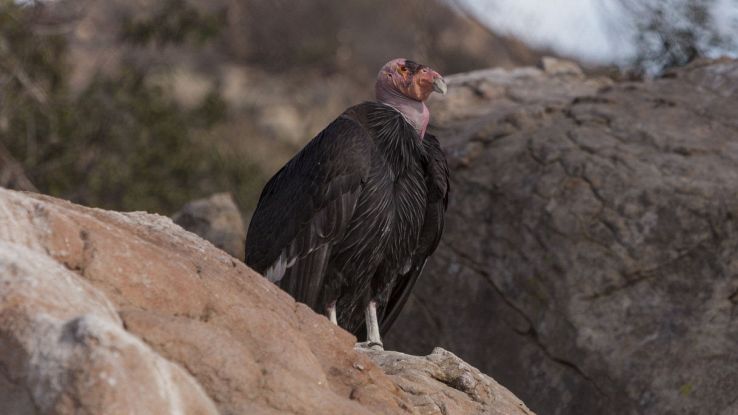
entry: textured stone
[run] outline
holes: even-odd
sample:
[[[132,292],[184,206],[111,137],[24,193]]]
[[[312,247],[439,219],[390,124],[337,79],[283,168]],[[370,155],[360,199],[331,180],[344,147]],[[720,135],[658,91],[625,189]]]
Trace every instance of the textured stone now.
[[[488,70],[449,78],[449,99],[432,102],[434,132],[447,147],[452,167],[452,189],[446,231],[438,251],[429,261],[413,295],[384,345],[411,354],[426,353],[436,346],[447,348],[510,388],[536,412],[548,414],[699,413],[738,414],[738,322],[735,318],[738,300],[738,66],[734,60],[695,63],[654,80],[621,82],[548,73],[536,69]]]
[[[541,59],[541,64],[542,68],[547,74],[556,76],[561,75],[570,75],[580,77],[584,76],[582,69],[574,62],[570,61],[547,56],[546,56]]]
[[[429,356],[414,356],[392,351],[379,351],[368,349],[360,349],[365,353],[387,373],[399,387],[409,395],[410,403],[423,415],[439,414],[448,415],[471,414],[502,415],[512,414],[521,415],[534,415],[517,397],[509,391],[450,352],[436,347]]]
[[[207,240],[234,257],[243,261],[245,256],[245,244],[246,230],[239,209],[230,193],[218,193],[207,198],[195,200],[188,203],[178,212],[172,216],[173,221],[187,230],[194,233]]]
[[[19,244],[2,241],[0,245],[0,365],[0,414],[79,414],[158,413],[217,414],[216,407],[193,377],[178,365],[164,359],[135,336],[126,331],[113,306],[101,292],[49,257]]]

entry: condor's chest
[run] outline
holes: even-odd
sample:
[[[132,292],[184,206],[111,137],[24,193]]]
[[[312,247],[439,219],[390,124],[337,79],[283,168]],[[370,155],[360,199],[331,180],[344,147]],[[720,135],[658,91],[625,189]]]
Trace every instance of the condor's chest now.
[[[394,251],[406,252],[416,239],[422,225],[427,197],[427,191],[422,154],[414,153],[410,151],[399,151],[387,153],[383,148],[377,148],[376,153],[373,157],[371,171],[362,193],[364,201],[365,215],[374,219],[377,223],[378,238]],[[399,244],[409,244],[407,249],[401,248]]]
[[[422,225],[427,197],[425,174],[425,161],[427,157],[422,143],[416,131],[403,117],[399,112],[385,105],[371,104],[366,107],[370,109],[363,118],[363,123],[373,142],[369,175],[364,184],[357,211],[359,220],[371,228],[366,231],[375,232],[374,237],[380,245],[391,245],[394,250],[399,249],[398,242],[414,244]]]

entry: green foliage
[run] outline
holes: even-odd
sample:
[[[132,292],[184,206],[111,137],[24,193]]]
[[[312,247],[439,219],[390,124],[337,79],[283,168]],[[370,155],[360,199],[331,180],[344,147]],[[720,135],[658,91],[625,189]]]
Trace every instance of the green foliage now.
[[[239,159],[232,152],[222,148],[208,132],[228,115],[228,108],[217,92],[211,91],[194,110],[185,110],[175,103],[163,88],[147,82],[147,74],[131,65],[124,65],[116,76],[97,75],[79,95],[73,95],[67,90],[68,67],[65,62],[66,43],[63,37],[34,34],[28,19],[34,10],[11,4],[0,6],[0,140],[24,166],[31,181],[43,192],[83,204],[121,210],[143,210],[171,213],[189,200],[217,191],[232,190],[241,203],[253,204],[263,179],[255,166]]]
[[[47,152],[47,147],[52,147],[59,144],[58,130],[68,116],[66,92],[64,78],[68,69],[62,59],[66,51],[66,43],[61,36],[54,35],[41,37],[33,34],[29,29],[31,25],[32,10],[23,8],[13,3],[1,3],[0,8],[0,135],[4,144],[16,155],[23,154],[21,162],[35,166],[44,158],[43,153]]]
[[[151,210],[171,210],[198,193],[198,179],[210,173],[207,158],[208,153],[193,142],[189,132],[190,126],[203,122],[181,110],[167,98],[159,88],[146,85],[142,73],[124,73],[114,80],[98,76],[73,104],[74,110],[62,132],[66,139],[53,153],[66,155],[65,165],[66,174],[46,174],[36,180],[42,188],[47,188],[53,193],[62,193],[75,187],[75,183],[85,182],[86,186],[76,190],[74,197],[94,205]]]
[[[136,44],[144,44],[155,43],[161,45],[172,43],[176,44],[188,41],[203,43],[216,37],[225,21],[225,12],[209,14],[202,13],[190,5],[184,0],[166,0],[153,15],[142,19],[135,19],[131,17],[124,17],[121,31],[123,40]]]

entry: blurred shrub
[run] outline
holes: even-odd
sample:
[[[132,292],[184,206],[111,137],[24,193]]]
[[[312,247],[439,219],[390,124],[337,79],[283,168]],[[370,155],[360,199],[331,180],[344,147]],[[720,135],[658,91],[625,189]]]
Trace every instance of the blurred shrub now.
[[[0,0],[0,139],[25,168],[32,181],[44,192],[85,204],[118,209],[143,209],[169,213],[187,200],[217,191],[232,191],[245,212],[254,206],[265,178],[259,169],[274,169],[274,160],[285,160],[295,152],[293,136],[310,137],[312,131],[323,126],[345,106],[360,99],[361,90],[371,94],[371,83],[379,67],[391,57],[412,57],[446,74],[489,66],[536,62],[536,54],[517,42],[497,38],[453,11],[444,0],[314,0],[310,1],[266,0],[58,0],[37,3]],[[283,125],[299,130],[285,138],[267,116],[278,117],[280,106],[295,114]],[[230,108],[218,92],[229,92]],[[212,89],[197,105],[201,90]],[[79,61],[67,62],[71,54]]]
[[[0,7],[0,140],[24,166],[31,181],[43,192],[89,205],[126,210],[145,210],[171,213],[187,201],[216,191],[233,190],[241,203],[251,204],[258,195],[258,188],[263,179],[253,165],[234,159],[233,153],[208,140],[208,131],[227,116],[227,106],[216,92],[211,92],[196,109],[186,110],[178,106],[161,87],[147,83],[145,73],[131,65],[124,65],[117,75],[96,76],[80,94],[72,95],[67,89],[68,66],[65,61],[66,41],[61,35],[36,33],[33,29],[38,6],[20,6],[14,3],[3,3]],[[179,39],[166,36],[167,42]]]
[[[137,19],[130,16],[123,16],[121,27],[121,36],[123,40],[131,43],[143,45],[153,43],[164,45],[172,43],[177,44],[187,41],[193,41],[199,43],[204,43],[216,37],[225,21],[225,10],[215,13],[203,13],[191,6],[184,0],[166,0],[149,16]]]
[[[537,63],[537,55],[518,42],[494,36],[456,12],[448,1],[440,0],[319,0],[303,1],[281,0],[220,0],[228,3],[228,26],[222,40],[228,54],[250,64],[259,65],[277,73],[317,68],[327,73],[339,71],[365,81],[367,77],[373,77],[382,64],[395,57],[408,57],[430,65],[443,73],[453,73],[513,62]]]
[[[636,57],[631,64],[645,73],[656,74],[667,68],[683,65],[698,57],[716,55],[728,50],[734,50],[738,45],[734,44],[737,33],[727,33],[715,20],[716,14],[721,12],[717,0],[621,0],[622,4],[632,19],[635,30]],[[738,31],[738,22],[734,26]],[[738,7],[735,3],[732,7]]]

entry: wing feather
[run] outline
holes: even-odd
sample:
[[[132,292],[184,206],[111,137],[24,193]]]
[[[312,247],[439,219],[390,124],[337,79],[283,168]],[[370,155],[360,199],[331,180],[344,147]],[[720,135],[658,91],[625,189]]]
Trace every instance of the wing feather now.
[[[380,318],[380,330],[383,335],[389,330],[401,311],[418,279],[421,274],[429,256],[434,252],[438,245],[443,232],[445,212],[448,204],[448,195],[450,190],[448,168],[445,156],[436,138],[427,133],[423,139],[428,160],[426,167],[426,184],[428,192],[428,200],[418,245],[411,259],[411,263],[403,268],[397,278],[387,303]]]
[[[371,140],[361,125],[350,117],[342,116],[333,122],[307,145],[270,180],[265,187],[251,221],[246,242],[246,263],[299,300],[315,308],[324,282],[324,276],[333,245],[341,240],[351,220],[369,168],[371,153]]]

